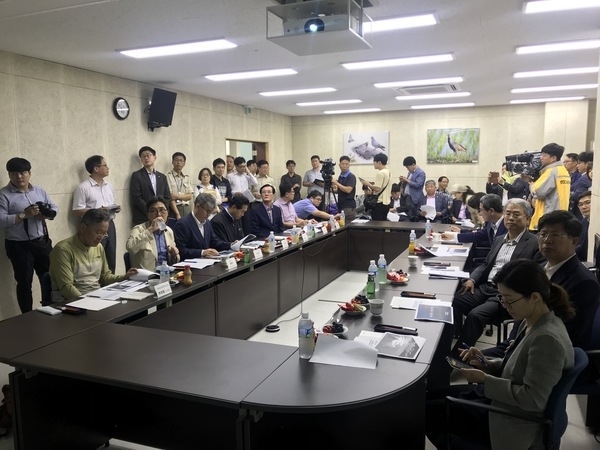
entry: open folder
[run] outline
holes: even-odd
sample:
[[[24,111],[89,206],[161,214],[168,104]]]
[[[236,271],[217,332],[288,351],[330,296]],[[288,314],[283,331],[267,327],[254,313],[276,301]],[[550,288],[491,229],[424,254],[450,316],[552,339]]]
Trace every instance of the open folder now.
[[[235,251],[236,252],[240,251],[241,246],[247,241],[251,241],[256,238],[256,236],[252,234],[248,234],[243,238],[239,240],[234,244],[231,245],[231,250]]]

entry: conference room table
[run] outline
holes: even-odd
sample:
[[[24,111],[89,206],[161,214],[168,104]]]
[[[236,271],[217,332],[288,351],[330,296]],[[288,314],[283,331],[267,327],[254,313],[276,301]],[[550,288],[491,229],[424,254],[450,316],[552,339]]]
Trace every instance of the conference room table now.
[[[50,330],[28,344],[0,345],[0,359],[18,369],[10,375],[15,401],[15,449],[94,449],[112,437],[164,448],[219,448],[255,449],[270,448],[307,429],[316,440],[340,448],[387,448],[400,442],[408,448],[424,448],[424,414],[426,389],[436,378],[432,372],[437,354],[449,348],[449,327],[441,323],[414,321],[414,311],[392,309],[388,303],[400,291],[385,284],[378,293],[387,303],[380,319],[369,314],[343,319],[349,330],[343,338],[349,339],[378,322],[415,327],[427,341],[416,361],[379,358],[376,370],[361,369],[310,363],[297,357],[297,347],[233,339],[219,335],[221,304],[239,301],[248,291],[247,277],[266,269],[276,277],[257,286],[261,289],[271,281],[275,298],[264,296],[258,298],[275,306],[273,320],[290,307],[280,297],[289,273],[282,274],[282,262],[304,251],[313,256],[314,271],[301,270],[291,262],[301,301],[310,295],[303,291],[307,278],[317,274],[316,288],[324,286],[331,275],[339,271],[339,257],[347,253],[349,226],[304,246],[285,250],[230,272],[215,265],[212,273],[194,272],[194,285],[187,289],[177,286],[173,290],[173,305],[130,324],[122,324],[141,311],[164,301],[156,299],[122,304],[79,317],[45,316],[36,311],[0,323],[0,336],[12,330],[17,338],[26,336],[18,321],[27,329],[41,322]],[[450,299],[454,290],[446,280],[440,280],[438,299]],[[418,272],[411,275],[410,289],[416,289],[424,276]],[[202,320],[215,324],[214,333],[198,331],[211,326],[197,326]],[[350,423],[364,430],[379,430],[375,433],[356,432]],[[331,242],[345,246],[339,251]],[[214,312],[203,307],[214,304]],[[392,262],[406,257],[405,252]],[[333,260],[335,268],[326,267]]]

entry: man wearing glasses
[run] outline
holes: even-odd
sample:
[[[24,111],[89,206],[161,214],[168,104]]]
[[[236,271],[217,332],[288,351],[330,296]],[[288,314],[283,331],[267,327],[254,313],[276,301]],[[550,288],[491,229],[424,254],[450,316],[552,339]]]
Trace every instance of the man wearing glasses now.
[[[107,235],[111,215],[104,209],[90,209],[83,215],[75,235],[59,242],[50,253],[50,275],[52,287],[52,302],[73,301],[82,295],[112,283],[124,280],[137,273],[137,269],[133,268],[127,271],[126,275],[114,275],[109,269],[104,249],[100,244]]]
[[[233,194],[240,193],[246,196],[251,201],[255,200],[251,192],[250,189],[258,183],[255,177],[251,174],[246,165],[246,160],[242,157],[235,157],[234,162],[235,170],[226,176],[231,186],[231,190]]]
[[[515,259],[524,258],[537,261],[541,263],[544,259],[539,251],[536,236],[529,232],[527,228],[531,215],[531,206],[524,200],[515,198],[508,201],[504,210],[504,225],[508,231],[506,235],[496,237],[484,264],[478,267],[471,273],[471,277],[464,282],[461,289],[455,294],[452,304],[455,316],[455,326],[460,323],[462,316],[466,316],[460,335],[452,350],[453,354],[458,355],[459,349],[468,346],[473,346],[481,335],[486,325],[502,318],[509,319],[509,316],[501,306],[497,297],[498,293],[496,286],[492,283],[492,279],[503,265]]]
[[[231,243],[219,239],[213,232],[211,223],[208,219],[216,207],[216,200],[211,194],[201,193],[195,198],[194,207],[192,212],[178,221],[175,227],[175,241],[181,255],[181,259],[188,259],[204,257],[213,257],[218,255],[219,251],[230,249]]]

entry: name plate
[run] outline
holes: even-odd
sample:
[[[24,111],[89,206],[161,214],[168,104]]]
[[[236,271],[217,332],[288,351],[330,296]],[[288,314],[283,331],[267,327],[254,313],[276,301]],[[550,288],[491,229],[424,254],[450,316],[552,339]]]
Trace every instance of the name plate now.
[[[340,228],[340,225],[338,221],[334,221],[334,229],[337,230]]]
[[[172,291],[171,289],[170,282],[169,281],[161,283],[155,285],[155,290],[157,298],[161,299],[160,298],[171,295]]]
[[[228,270],[232,269],[237,267],[237,263],[235,259],[236,258],[230,257],[225,260],[226,265]]]
[[[301,236],[301,240],[302,242],[306,242],[310,239],[307,233],[302,233]]]
[[[328,232],[328,230],[326,226],[325,225],[321,227],[321,231],[323,235],[327,234]]]
[[[289,246],[287,238],[282,240],[281,239],[281,243],[282,249],[287,249]]]
[[[253,250],[253,259],[255,260],[259,260],[263,258],[263,254],[261,249],[259,248]]]

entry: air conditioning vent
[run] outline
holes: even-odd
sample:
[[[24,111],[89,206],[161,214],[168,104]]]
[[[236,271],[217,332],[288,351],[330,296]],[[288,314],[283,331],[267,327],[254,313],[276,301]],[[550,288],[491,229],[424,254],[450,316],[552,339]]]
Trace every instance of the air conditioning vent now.
[[[429,94],[433,94],[450,93],[457,92],[461,91],[460,86],[453,84],[441,84],[437,85],[430,85],[418,86],[404,87],[392,88],[401,96],[422,95]]]
[[[283,5],[297,3],[302,3],[306,1],[312,1],[310,0],[274,0],[274,2]],[[373,3],[371,1],[367,0],[363,0],[362,3],[363,8],[372,7],[373,7]],[[356,2],[360,5],[360,0]]]

